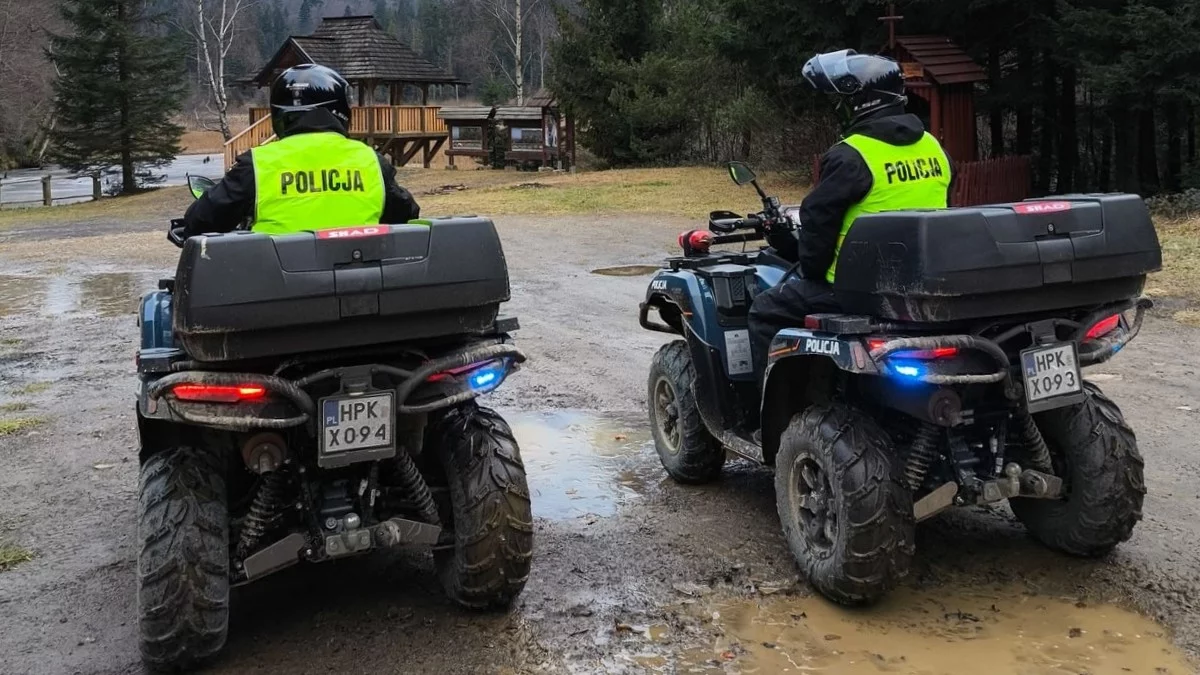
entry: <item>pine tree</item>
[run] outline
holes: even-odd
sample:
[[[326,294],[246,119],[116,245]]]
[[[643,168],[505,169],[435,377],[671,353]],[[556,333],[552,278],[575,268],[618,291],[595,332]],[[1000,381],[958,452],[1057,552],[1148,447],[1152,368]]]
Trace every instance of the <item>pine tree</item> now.
[[[123,193],[137,190],[135,167],[140,164],[158,166],[173,159],[179,153],[182,128],[172,122],[172,117],[181,109],[185,84],[182,55],[168,39],[156,35],[161,19],[149,13],[143,0],[63,0],[59,10],[66,24],[75,31],[70,35],[52,36],[48,55],[60,73],[54,85],[58,123],[53,134],[53,159],[72,170],[82,171],[121,166]]]

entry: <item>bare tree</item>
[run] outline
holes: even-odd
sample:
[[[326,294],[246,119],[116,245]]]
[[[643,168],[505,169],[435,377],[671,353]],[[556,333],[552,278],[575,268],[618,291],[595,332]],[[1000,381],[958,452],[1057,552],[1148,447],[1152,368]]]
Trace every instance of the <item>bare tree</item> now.
[[[187,19],[179,26],[190,35],[197,47],[198,71],[203,70],[204,84],[209,93],[207,103],[217,115],[220,133],[227,142],[233,137],[229,123],[229,99],[226,84],[226,69],[227,57],[234,46],[238,31],[238,20],[241,15],[261,0],[194,0],[194,7],[188,11]]]
[[[45,30],[56,25],[58,19],[54,4],[17,0],[0,0],[0,162],[8,151],[14,158],[33,163],[39,162],[46,146],[44,129],[54,127],[53,96],[50,84],[53,80],[53,70],[45,56]]]
[[[509,73],[503,59],[496,55],[495,57],[504,72],[516,89],[518,105],[524,105],[524,74],[527,64],[524,48],[524,28],[528,19],[543,2],[543,0],[475,0],[483,11],[495,18],[501,29],[501,37],[505,40],[506,51],[511,51],[513,72]]]

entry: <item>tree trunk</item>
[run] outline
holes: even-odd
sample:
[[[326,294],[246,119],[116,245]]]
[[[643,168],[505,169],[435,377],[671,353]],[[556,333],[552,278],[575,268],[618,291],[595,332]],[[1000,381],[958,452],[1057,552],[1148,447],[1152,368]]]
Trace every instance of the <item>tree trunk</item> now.
[[[1115,155],[1113,160],[1116,187],[1118,191],[1136,194],[1139,190],[1133,128],[1134,117],[1127,103],[1121,102],[1114,106],[1111,114],[1113,126]]]
[[[1037,173],[1034,184],[1036,192],[1041,195],[1049,194],[1053,186],[1054,152],[1057,127],[1058,92],[1057,81],[1058,67],[1050,52],[1045,51],[1042,58],[1042,69],[1041,108],[1039,138],[1039,149],[1037,165]]]
[[[1181,189],[1183,140],[1182,116],[1181,103],[1177,100],[1170,100],[1165,107],[1167,142],[1166,170],[1164,184],[1167,191],[1171,193],[1178,193]]]
[[[1019,99],[1017,110],[1016,154],[1026,156],[1032,154],[1033,138],[1033,109],[1030,93],[1033,88],[1033,74],[1034,70],[1033,57],[1028,48],[1022,48],[1018,63]]]
[[[130,99],[131,92],[126,86],[130,76],[128,58],[128,44],[123,40],[118,40],[117,51],[118,72],[117,79],[120,85],[119,117],[121,126],[119,151],[122,170],[122,193],[131,193],[136,191],[136,177],[132,154],[133,150],[133,141],[130,126],[131,122]],[[123,27],[127,27],[127,1],[119,0],[116,7],[118,20]]]
[[[1157,194],[1160,190],[1160,184],[1157,160],[1157,134],[1154,104],[1153,100],[1143,102],[1146,107],[1139,111],[1137,122],[1137,167],[1138,179],[1141,189],[1139,193],[1144,196],[1151,196]]]
[[[1186,111],[1187,143],[1187,160],[1189,164],[1196,161],[1197,156],[1196,149],[1196,122],[1193,104],[1190,101],[1185,104]]]
[[[518,106],[524,106],[524,70],[523,47],[523,30],[524,18],[522,10],[522,0],[515,0],[516,5],[515,18],[515,81],[517,92],[517,102]]]
[[[989,52],[989,76],[991,99],[990,111],[991,157],[1000,157],[1004,155],[1004,110],[998,90],[1002,79],[1000,45],[993,45]]]
[[[1067,66],[1062,71],[1061,94],[1059,116],[1059,146],[1058,155],[1059,163],[1057,192],[1063,194],[1074,191],[1079,151],[1077,121],[1077,72],[1074,66]]]
[[[1111,120],[1107,120],[1103,126],[1101,147],[1099,160],[1098,179],[1099,191],[1106,193],[1111,191],[1113,140],[1113,125]]]

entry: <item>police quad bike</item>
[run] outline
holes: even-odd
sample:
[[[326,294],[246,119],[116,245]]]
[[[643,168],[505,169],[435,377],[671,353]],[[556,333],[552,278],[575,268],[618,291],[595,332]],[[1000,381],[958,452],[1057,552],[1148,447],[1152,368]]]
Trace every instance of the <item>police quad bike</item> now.
[[[747,165],[730,165],[735,182],[754,185],[765,203],[763,212],[744,217],[728,212],[712,213],[709,230],[683,234],[684,256],[670,258],[652,280],[639,314],[642,327],[683,337],[662,347],[652,362],[647,406],[657,449],[666,471],[679,482],[700,483],[718,478],[728,452],[774,467],[777,510],[790,549],[810,583],[832,601],[865,605],[887,594],[908,572],[914,551],[914,525],[952,507],[1007,502],[1033,536],[1055,550],[1082,556],[1099,556],[1129,538],[1140,517],[1144,495],[1143,464],[1133,432],[1114,403],[1083,377],[1080,369],[1107,361],[1137,335],[1150,302],[1140,297],[1147,274],[1161,268],[1161,249],[1144,201],[1134,195],[1081,195],[973,208],[896,212],[863,216],[848,230],[837,265],[833,292],[845,313],[812,315],[773,338],[761,397],[752,366],[746,316],[756,294],[779,283],[794,267],[770,247],[746,253],[744,243],[798,230],[797,210],[765,195]],[[712,247],[741,243],[741,253]]]
[[[245,230],[183,239],[178,228],[169,236],[182,250],[176,274],[141,300],[137,411],[140,441],[138,596],[141,653],[148,665],[174,669],[192,666],[218,653],[226,641],[231,588],[253,582],[298,563],[332,561],[392,547],[430,548],[440,582],[453,601],[470,608],[503,608],[522,592],[530,569],[533,539],[530,497],[519,449],[507,422],[475,400],[497,388],[526,359],[509,336],[519,325],[498,312],[511,295],[505,257],[493,222],[482,218],[448,218],[401,226],[375,225],[270,237]],[[202,194],[213,182],[192,177],[193,194]]]

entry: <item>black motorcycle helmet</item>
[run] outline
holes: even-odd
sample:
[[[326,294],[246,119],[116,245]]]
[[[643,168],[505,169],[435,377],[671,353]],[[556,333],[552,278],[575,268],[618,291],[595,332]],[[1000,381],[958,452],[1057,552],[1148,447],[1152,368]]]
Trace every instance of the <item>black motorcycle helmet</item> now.
[[[313,110],[325,109],[342,125],[343,131],[349,128],[351,114],[348,96],[349,84],[336,71],[324,66],[313,64],[304,64],[285,70],[273,83],[270,96],[272,125],[276,135],[282,139],[293,133],[298,121]]]
[[[902,69],[896,61],[882,56],[859,54],[851,49],[817,55],[809,60],[803,68],[803,75],[810,84],[820,92],[839,96],[838,108],[848,126],[886,110],[888,115],[902,113],[907,100]]]

